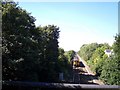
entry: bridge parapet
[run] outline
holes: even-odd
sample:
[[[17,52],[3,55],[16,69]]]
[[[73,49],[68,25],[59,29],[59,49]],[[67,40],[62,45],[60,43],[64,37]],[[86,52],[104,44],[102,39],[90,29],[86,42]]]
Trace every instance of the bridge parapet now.
[[[51,89],[54,90],[52,89],[57,90],[65,90],[63,89],[74,90],[72,89],[76,90],[80,89],[78,90],[120,90],[120,86],[116,85],[98,85],[84,84],[77,84],[63,83],[53,83],[39,82],[29,82],[15,81],[4,81],[2,82],[3,86],[2,90],[8,90],[6,89],[13,90],[23,90],[24,87],[25,89],[26,90],[27,90],[28,87],[28,89],[29,90],[29,88],[35,88],[33,89],[38,88],[40,89],[37,89],[37,90],[41,89],[39,90],[47,90]]]

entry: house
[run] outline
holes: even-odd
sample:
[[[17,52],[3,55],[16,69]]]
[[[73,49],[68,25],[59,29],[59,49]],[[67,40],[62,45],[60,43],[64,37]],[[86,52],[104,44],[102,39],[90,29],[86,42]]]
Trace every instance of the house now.
[[[103,52],[106,52],[104,53],[108,55],[109,58],[111,54],[112,56],[113,52],[113,48],[112,50],[108,49],[107,49]]]

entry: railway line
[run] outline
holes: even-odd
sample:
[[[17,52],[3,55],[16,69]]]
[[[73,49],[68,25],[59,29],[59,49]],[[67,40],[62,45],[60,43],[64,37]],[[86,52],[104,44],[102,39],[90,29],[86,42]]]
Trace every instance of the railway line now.
[[[87,65],[85,61],[80,58],[79,55],[76,55],[77,59],[76,58],[74,59],[72,64],[73,66],[73,82],[77,84],[79,83],[80,84],[91,84],[104,85],[104,83],[99,80],[97,76],[95,76],[95,75],[90,69]],[[76,63],[74,63],[75,60]],[[79,59],[78,61],[76,60]],[[79,66],[78,64],[79,62]]]

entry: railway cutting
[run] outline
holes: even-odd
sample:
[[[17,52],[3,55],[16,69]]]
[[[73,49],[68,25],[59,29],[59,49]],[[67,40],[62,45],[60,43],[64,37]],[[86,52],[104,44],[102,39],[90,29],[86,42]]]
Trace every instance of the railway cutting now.
[[[89,65],[88,67],[85,61],[81,59],[79,55],[75,55],[75,56],[72,61],[73,71],[73,82],[77,84],[79,83],[80,84],[91,84],[104,85],[104,83],[98,79],[97,75],[96,77],[95,74],[90,70]]]

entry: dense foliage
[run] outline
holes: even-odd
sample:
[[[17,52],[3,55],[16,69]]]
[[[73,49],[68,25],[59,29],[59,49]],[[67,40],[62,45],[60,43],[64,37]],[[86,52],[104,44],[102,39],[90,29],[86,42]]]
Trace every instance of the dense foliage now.
[[[106,84],[115,85],[120,85],[120,35],[117,35],[115,38],[115,43],[114,41],[113,47],[114,55],[110,56],[112,57],[107,60],[106,61],[102,69],[102,72],[100,77]]]
[[[120,85],[120,76],[119,78],[120,72],[119,74],[120,70],[119,64],[120,62],[119,60],[120,56],[120,51],[119,53],[120,49],[119,51],[120,47],[120,41],[119,37],[116,36],[115,39],[116,40],[113,46],[114,47],[109,46],[107,43],[101,44],[93,43],[89,44],[85,44],[80,48],[79,52],[78,52],[81,57],[85,60],[95,74],[99,77],[100,77],[101,81],[102,79],[104,83],[108,84],[113,85],[113,84]],[[105,55],[105,50],[111,50],[112,53],[111,54],[109,57],[106,53]],[[114,52],[112,52],[112,49],[113,49]]]
[[[99,45],[97,43],[94,43],[90,44],[86,44],[82,45],[82,46],[79,51],[78,54],[79,52],[79,54],[85,61],[90,60],[91,57],[93,53]]]
[[[64,55],[64,50],[60,49],[58,49],[59,45],[58,47],[59,29],[59,27],[52,25],[50,25],[42,27],[41,26],[37,27],[35,25],[35,19],[31,14],[19,7],[16,3],[12,2],[3,2],[2,5],[2,30],[3,28],[2,35],[2,55],[3,59],[2,63],[3,75],[3,80],[13,80],[32,81],[39,81],[54,82],[58,81],[59,77],[60,76],[58,76],[60,72],[65,72],[68,66],[67,59]]]
[[[68,51],[64,51],[64,49],[60,48],[59,49],[59,60],[60,72],[64,73],[64,78],[66,82],[69,82],[72,78],[72,66],[70,61],[71,61],[75,54],[75,51],[72,50]]]
[[[71,63],[71,61],[74,57],[76,53],[74,50],[70,50],[65,52],[65,56],[66,56],[69,63]]]

